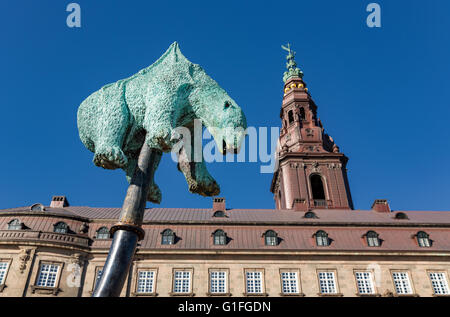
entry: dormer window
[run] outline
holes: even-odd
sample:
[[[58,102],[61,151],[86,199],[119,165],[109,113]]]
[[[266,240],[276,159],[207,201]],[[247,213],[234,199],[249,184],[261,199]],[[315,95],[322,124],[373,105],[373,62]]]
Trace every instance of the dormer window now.
[[[406,214],[402,212],[399,212],[395,214],[395,219],[404,220],[405,220],[409,219],[407,215]]]
[[[315,233],[316,242],[317,246],[329,246],[330,244],[330,240],[327,233],[324,231],[320,230]]]
[[[214,245],[226,245],[227,243],[227,236],[225,232],[223,230],[219,229],[213,233],[213,241]]]
[[[166,245],[170,245],[174,244],[175,240],[175,234],[171,229],[167,229],[162,232],[161,233],[162,237],[161,244]]]
[[[308,211],[310,212],[306,212],[304,216],[304,218],[313,219],[318,218],[316,214],[314,212]]]
[[[45,211],[45,209],[43,205],[39,203],[32,205],[30,208],[31,211]]]
[[[380,246],[380,241],[379,237],[377,233],[373,231],[369,231],[368,233],[367,231],[366,238],[368,246],[372,247],[376,247]]]
[[[106,227],[101,227],[101,228],[97,230],[96,237],[98,239],[109,239],[110,237],[110,232],[108,228]]]
[[[431,247],[431,240],[429,239],[429,235],[425,232],[421,231],[419,232],[418,232],[416,236],[417,240],[418,243],[420,247]]]
[[[8,230],[22,230],[23,228],[23,224],[20,220],[16,219],[12,219],[8,224]]]
[[[214,211],[213,217],[226,217],[226,215],[224,211],[220,210],[219,210],[215,212]]]
[[[265,246],[274,246],[278,245],[278,236],[276,232],[272,230],[269,230],[264,233]]]
[[[67,234],[68,232],[68,225],[64,222],[59,222],[54,225],[54,232],[56,233],[60,233]]]

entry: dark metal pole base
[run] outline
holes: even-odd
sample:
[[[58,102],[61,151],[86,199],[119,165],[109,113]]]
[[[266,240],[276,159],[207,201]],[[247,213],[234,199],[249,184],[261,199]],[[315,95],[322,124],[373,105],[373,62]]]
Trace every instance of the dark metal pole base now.
[[[137,244],[138,240],[138,236],[134,231],[117,230],[114,235],[114,236],[109,254],[102,272],[103,272],[99,282],[98,282],[93,294],[92,297],[117,297],[119,296],[130,268]]]

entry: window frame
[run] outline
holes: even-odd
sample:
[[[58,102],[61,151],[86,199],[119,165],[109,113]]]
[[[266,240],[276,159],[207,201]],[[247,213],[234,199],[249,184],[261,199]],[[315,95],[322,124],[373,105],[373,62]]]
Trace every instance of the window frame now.
[[[421,248],[430,248],[432,245],[432,241],[430,238],[430,234],[424,231],[418,231],[415,235],[417,245]],[[424,241],[426,241],[425,245],[421,245],[421,241],[423,241],[423,239],[427,239]],[[420,237],[418,236],[422,234],[424,234],[425,235]]]
[[[366,243],[368,247],[380,247],[381,245],[381,238],[380,240],[379,235],[376,231],[370,230],[365,234],[365,237]],[[370,241],[374,241],[373,239],[377,239],[375,241],[376,241],[375,245],[372,245]],[[375,235],[373,236],[368,236],[373,233]]]
[[[13,218],[15,219],[11,219],[7,224],[8,225],[7,230],[17,231],[19,230],[23,230],[24,226],[23,222],[19,219],[17,218]],[[19,222],[13,226],[17,226],[17,228],[11,228],[11,223],[15,221]]]
[[[400,296],[408,297],[412,297],[417,296],[415,290],[413,281],[410,270],[404,269],[405,270],[400,269],[396,269],[394,270],[390,270],[390,273],[393,286],[394,290],[394,296],[395,296],[402,297]],[[395,283],[394,274],[396,273],[406,273],[411,291],[411,293],[398,293],[398,291]]]
[[[224,246],[228,244],[228,238],[227,234],[224,230],[220,229],[216,229],[212,234],[213,241],[212,242],[214,246]],[[223,243],[215,243],[217,238],[219,242],[223,239]]]
[[[99,282],[98,275],[100,270],[103,270],[104,266],[96,266],[94,270],[94,278],[93,280],[91,293],[92,293],[96,290],[95,289],[97,283],[97,279]]]
[[[450,283],[447,271],[445,270],[441,270],[430,269],[428,270],[427,271],[428,279],[430,283],[431,288],[433,292],[433,296],[436,297],[450,297]],[[447,287],[447,293],[443,294],[437,294],[435,291],[431,277],[431,274],[443,274],[444,276],[444,280]]]
[[[111,239],[111,235],[110,230],[108,227],[104,226],[100,227],[96,232],[96,234],[95,239],[102,240],[106,240]],[[107,238],[101,237],[99,237],[99,234],[105,235],[107,234],[108,236]],[[99,233],[101,229],[106,229],[107,231],[107,233],[106,232],[100,233]]]
[[[172,287],[170,295],[173,296],[194,296],[193,290],[194,274],[194,269],[192,268],[173,268],[172,271]],[[189,284],[189,291],[187,292],[175,292],[176,272],[188,272],[190,273]]]
[[[322,230],[319,230],[314,233],[314,238],[316,246],[321,247],[326,247],[330,246],[331,242],[329,236],[329,235],[326,231]],[[318,239],[319,235],[317,234],[321,233],[320,234],[324,233],[326,235],[319,238],[323,239],[326,238],[327,243],[326,245],[320,244]]]
[[[361,269],[354,269],[353,271],[357,293],[355,294],[358,296],[368,296],[366,297],[375,296],[380,296],[379,292],[378,291],[375,278],[375,274],[374,270],[370,270],[363,268]],[[370,274],[370,278],[371,284],[373,291],[372,293],[361,293],[360,290],[357,277],[357,273],[368,273]]]
[[[209,268],[208,271],[208,291],[207,295],[210,296],[231,296],[230,289],[230,284],[229,269],[227,268]],[[212,280],[211,277],[211,273],[215,273],[213,272],[225,272],[225,292],[221,293],[217,292],[212,292],[211,285]]]
[[[270,230],[266,230],[263,235],[264,239],[264,245],[269,247],[278,246],[279,244],[279,238],[278,234],[275,230],[269,229]],[[273,238],[274,240],[274,244],[269,244],[268,242],[268,238]],[[273,233],[273,236],[268,236],[268,233]]]
[[[301,277],[300,269],[279,268],[280,284],[280,296],[305,296],[302,292],[302,288]],[[297,292],[293,293],[288,293],[284,292],[283,287],[283,279],[282,274],[285,273],[297,273],[296,284],[297,282]]]
[[[175,244],[176,236],[175,232],[171,229],[170,228],[166,228],[160,233],[161,235],[161,239],[160,241],[161,245],[168,246],[173,245]],[[171,243],[164,243],[165,239],[163,238],[167,237],[166,238],[170,236],[171,238]],[[172,232],[171,233],[170,235],[168,234],[164,234],[168,231]]]
[[[157,288],[158,270],[158,268],[152,267],[137,267],[135,271],[135,279],[134,292],[131,294],[134,296],[157,296],[157,291],[156,293]],[[153,272],[153,284],[152,288],[153,288],[152,292],[140,292],[138,291],[139,287],[139,276],[140,272]]]
[[[266,292],[265,273],[265,269],[263,268],[245,268],[244,271],[244,291],[243,295],[252,297],[259,296],[269,296]],[[248,282],[247,284],[248,278],[247,273],[251,273],[249,272],[257,272],[261,273],[261,292],[258,293],[254,292],[248,292]]]
[[[64,262],[55,261],[49,260],[40,260],[38,264],[36,272],[35,271],[34,284],[30,286],[33,294],[37,292],[42,294],[47,293],[53,293],[53,295],[57,295],[60,290],[59,285],[60,285],[60,281],[64,268]],[[53,265],[58,266],[58,270],[55,277],[55,282],[54,286],[46,286],[38,285],[38,283],[42,268],[43,265]]]
[[[69,232],[69,226],[66,222],[62,221],[59,221],[53,225],[54,229],[53,227],[53,232],[55,233],[64,234],[68,234]],[[64,224],[65,226],[65,230],[67,231],[63,232],[57,231],[56,230],[59,230],[59,228],[57,229],[57,226],[61,224]]]
[[[325,297],[331,297],[335,296],[336,297],[340,297],[344,295],[340,292],[340,290],[337,269],[326,269],[318,268],[316,271],[316,275],[318,286],[318,296]],[[326,293],[322,292],[322,290],[320,281],[320,273],[333,273],[335,289],[335,293]]]
[[[12,260],[11,258],[0,258],[0,263],[7,263],[7,266],[4,272],[4,275],[3,280],[0,284],[0,294],[4,289],[6,286],[7,288],[6,279],[7,281],[9,271],[11,266]]]

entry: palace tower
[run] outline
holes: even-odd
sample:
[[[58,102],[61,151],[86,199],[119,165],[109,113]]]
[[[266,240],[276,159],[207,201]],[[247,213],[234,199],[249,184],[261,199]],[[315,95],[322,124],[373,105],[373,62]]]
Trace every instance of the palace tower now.
[[[288,47],[287,63],[287,70],[283,75],[284,87],[284,95],[280,114],[282,125],[277,153],[279,161],[278,168],[274,174],[271,186],[271,191],[274,195],[276,209],[291,209],[302,211],[321,208],[334,209],[354,209],[348,183],[346,167],[348,159],[339,149],[332,137],[325,133],[323,126],[317,114],[317,107],[308,91],[307,85],[303,80],[303,73],[297,66],[295,60],[295,53]]]

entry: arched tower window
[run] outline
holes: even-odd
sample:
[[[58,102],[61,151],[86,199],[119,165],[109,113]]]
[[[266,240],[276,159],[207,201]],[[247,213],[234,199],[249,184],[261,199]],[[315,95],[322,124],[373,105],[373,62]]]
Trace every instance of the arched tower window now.
[[[294,117],[293,112],[291,109],[288,113],[288,116],[289,124],[292,124],[294,121]]]
[[[68,225],[64,222],[59,222],[54,225],[54,232],[59,233],[64,233],[64,234],[68,233]]]
[[[305,120],[306,117],[305,110],[302,106],[299,110],[299,116],[300,120]]]
[[[318,231],[317,231],[315,235],[316,241],[317,246],[329,246],[330,242],[328,235],[325,231],[320,230]]]
[[[214,245],[226,245],[227,241],[227,236],[225,232],[223,230],[219,229],[213,233],[213,241]]]
[[[373,231],[369,231],[368,233],[367,231],[366,237],[368,245],[368,246],[372,247],[376,247],[380,246],[380,241],[379,237],[377,233]]]
[[[166,245],[170,245],[174,244],[175,238],[175,233],[170,229],[166,229],[162,232],[161,233],[162,237],[161,244]]]
[[[314,200],[325,200],[325,194],[323,181],[321,176],[317,174],[315,174],[310,177],[312,194]]]
[[[21,230],[23,228],[23,224],[21,223],[19,219],[15,219],[11,220],[8,224],[8,230]]]
[[[429,247],[431,246],[431,242],[429,238],[429,235],[425,232],[421,231],[417,233],[417,240],[420,247]]]
[[[269,230],[264,233],[265,243],[265,245],[270,246],[274,246],[278,245],[278,236],[276,232],[272,230]]]
[[[110,233],[108,228],[106,227],[102,227],[97,230],[96,238],[99,239],[109,239],[110,237]]]

